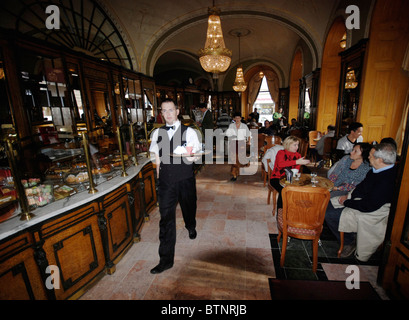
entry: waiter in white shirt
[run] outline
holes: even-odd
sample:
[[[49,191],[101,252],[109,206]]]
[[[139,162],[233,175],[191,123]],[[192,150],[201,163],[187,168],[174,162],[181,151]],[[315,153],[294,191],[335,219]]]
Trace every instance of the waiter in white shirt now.
[[[160,273],[172,267],[174,262],[174,257],[176,238],[176,206],[179,201],[186,229],[188,230],[190,239],[195,239],[197,235],[196,230],[196,183],[193,168],[193,157],[173,156],[175,150],[184,147],[188,150],[192,146],[192,154],[201,150],[201,144],[195,130],[184,125],[178,120],[179,111],[172,100],[166,99],[161,103],[162,112],[162,116],[165,120],[166,126],[159,128],[153,132],[151,141],[150,152],[155,154],[157,177],[159,182],[158,189],[159,208],[161,217],[159,227],[160,227],[159,238],[160,242],[159,249],[160,263],[150,271],[154,274]]]
[[[241,112],[236,112],[233,119],[234,123],[230,124],[228,129],[226,130],[225,135],[230,138],[229,141],[229,161],[232,165],[231,166],[231,174],[232,176],[231,181],[236,181],[238,176],[240,172],[240,167],[248,166],[250,164],[246,160],[246,143],[250,144],[251,133],[247,126],[241,122]]]

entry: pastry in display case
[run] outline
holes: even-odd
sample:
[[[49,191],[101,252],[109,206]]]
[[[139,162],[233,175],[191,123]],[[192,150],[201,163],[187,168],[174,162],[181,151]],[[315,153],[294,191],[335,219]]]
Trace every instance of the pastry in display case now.
[[[11,170],[8,168],[0,168],[0,222],[5,220],[9,218],[14,215],[18,207],[17,197],[17,193],[15,189],[14,190],[14,185],[13,178],[11,174]]]
[[[36,162],[34,166],[24,166],[24,170],[12,155],[16,153],[9,152],[14,170],[8,168],[0,169],[0,221],[4,221],[10,217],[22,213],[29,213],[37,208],[45,206],[55,201],[68,198],[75,194],[86,191],[90,193],[98,192],[93,185],[99,185],[119,175],[126,176],[125,170],[133,165],[130,149],[125,155],[122,148],[118,151],[107,150],[99,147],[99,144],[88,144],[88,138],[84,133],[82,141],[86,148],[77,148],[81,144],[76,144],[72,150],[69,144],[61,144],[53,148],[48,147],[39,151],[43,157],[39,157],[42,161]],[[13,177],[13,171],[19,182],[15,185]],[[13,150],[14,148],[11,143],[8,149]],[[123,146],[131,145],[126,141]],[[122,139],[117,142],[122,146]],[[105,153],[99,152],[104,149]],[[20,205],[23,209],[19,210]],[[21,170],[23,174],[19,174]]]
[[[54,186],[54,197],[55,201],[59,200],[64,199],[73,195],[77,193],[76,189],[72,187],[65,185],[61,185],[63,186]]]
[[[48,180],[59,183],[62,181],[63,181],[65,174],[69,172],[71,169],[69,165],[62,165],[59,163],[55,164],[57,165],[51,167],[47,169],[45,175],[45,179]]]
[[[38,207],[42,207],[54,201],[54,197],[53,186],[52,184],[42,184],[38,181],[33,182],[29,183],[24,183],[27,181],[23,179],[23,184],[29,207],[32,210]],[[30,179],[33,180],[40,180],[38,179]]]
[[[122,164],[121,156],[119,152],[117,152],[106,157],[106,159],[111,165],[114,169],[120,169]],[[122,156],[124,157],[125,167],[127,167],[130,165],[129,161],[129,157],[126,153]]]

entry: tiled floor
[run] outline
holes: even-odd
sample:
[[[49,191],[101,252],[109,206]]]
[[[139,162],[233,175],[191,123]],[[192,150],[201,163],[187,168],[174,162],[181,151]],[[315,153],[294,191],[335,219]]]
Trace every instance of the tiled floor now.
[[[95,299],[138,299],[153,300],[196,299],[265,300],[271,299],[268,279],[277,277],[269,234],[277,234],[276,218],[272,216],[272,206],[267,204],[267,190],[262,184],[259,167],[257,174],[240,176],[236,182],[230,182],[229,166],[221,164],[205,165],[197,176],[198,209],[197,214],[197,227],[198,235],[195,240],[190,240],[185,228],[179,207],[177,213],[177,241],[174,267],[158,275],[151,275],[150,271],[158,262],[158,236],[159,212],[156,208],[150,215],[150,220],[144,224],[141,233],[141,241],[133,245],[116,267],[116,272],[111,275],[106,275],[80,298],[84,300]],[[328,280],[343,280],[348,276],[345,272],[346,265],[329,264],[323,263],[320,274],[326,276]],[[369,281],[375,286],[377,267],[367,266],[360,266],[362,281]],[[278,269],[277,274],[283,275],[283,269]]]

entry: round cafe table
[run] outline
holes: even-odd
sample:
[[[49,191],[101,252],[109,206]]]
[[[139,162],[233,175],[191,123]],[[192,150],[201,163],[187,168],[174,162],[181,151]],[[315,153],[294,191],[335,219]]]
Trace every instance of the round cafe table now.
[[[302,173],[300,178],[297,181],[293,176],[293,180],[291,184],[285,177],[284,177],[280,179],[280,185],[284,187],[288,186],[288,185],[304,187],[302,186],[308,186],[310,187],[314,185],[311,182],[311,175]],[[319,176],[315,176],[315,180],[319,181],[315,184],[316,187],[320,187],[328,189],[330,191],[334,188],[334,183],[330,180],[324,177]]]

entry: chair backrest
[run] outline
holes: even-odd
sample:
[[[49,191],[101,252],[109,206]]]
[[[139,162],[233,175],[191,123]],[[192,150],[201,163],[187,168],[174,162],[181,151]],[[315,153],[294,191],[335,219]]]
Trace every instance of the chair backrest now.
[[[327,189],[318,187],[309,187],[291,186],[292,185],[284,187],[282,191],[283,207],[283,228],[288,226],[298,228],[308,229],[317,231],[319,234],[322,230],[322,226],[324,221],[326,209],[331,195]]]
[[[308,149],[308,142],[303,139],[300,139],[299,147],[298,149],[298,153],[300,153],[302,157],[306,157]]]
[[[258,149],[262,149],[260,148],[264,147],[265,143],[265,140],[266,134],[262,133],[259,133],[258,136]]]
[[[282,140],[280,136],[278,136],[274,135],[273,137],[272,135],[272,141],[271,139],[272,144],[277,145],[281,144]]]
[[[267,150],[271,148],[274,144],[273,145],[272,140],[273,136],[265,136],[265,150]]]
[[[291,135],[301,138],[303,138],[303,131],[300,129],[293,129],[295,130],[291,130]]]
[[[308,135],[309,141],[309,146],[310,148],[316,146],[316,144],[317,142],[313,140],[317,138],[319,133],[321,132],[316,130],[314,131],[309,131]]]
[[[330,155],[332,152],[336,147],[337,140],[335,138],[331,137],[326,137],[324,141],[324,145],[323,152],[324,155]]]
[[[270,175],[271,173],[271,167],[274,168],[274,167],[276,156],[279,150],[284,150],[284,147],[281,145],[275,145],[267,150],[264,155],[262,160],[263,166],[264,164],[265,171],[269,172]]]
[[[280,145],[281,143],[281,137],[277,136],[266,136],[265,139],[266,144],[265,146],[265,150],[267,150],[276,145]]]

